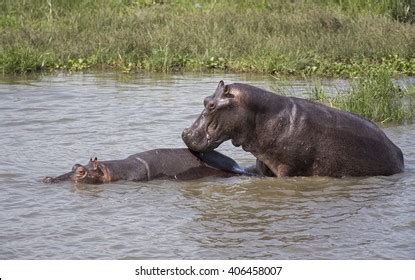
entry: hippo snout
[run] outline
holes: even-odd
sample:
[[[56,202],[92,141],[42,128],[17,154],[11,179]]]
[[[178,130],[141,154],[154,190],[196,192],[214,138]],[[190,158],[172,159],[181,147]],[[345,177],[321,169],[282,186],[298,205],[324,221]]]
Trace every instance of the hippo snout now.
[[[207,139],[204,134],[200,132],[202,131],[191,129],[192,128],[187,128],[183,130],[182,135],[182,139],[189,149],[199,152],[199,151],[203,151],[207,148],[208,144],[209,144]]]
[[[194,138],[192,131],[190,128],[185,128],[182,133],[182,139],[186,145],[190,148],[192,140],[190,139]]]
[[[189,128],[185,128],[182,133],[182,138],[186,145],[192,145],[192,143],[195,144],[195,141],[200,139],[201,137],[200,133],[196,131],[193,129]]]
[[[190,133],[190,129],[189,128],[185,128],[182,133],[182,138],[183,140],[188,137],[188,136]]]
[[[42,182],[46,184],[50,184],[53,183],[53,178],[51,177],[44,177],[43,179],[42,177]]]

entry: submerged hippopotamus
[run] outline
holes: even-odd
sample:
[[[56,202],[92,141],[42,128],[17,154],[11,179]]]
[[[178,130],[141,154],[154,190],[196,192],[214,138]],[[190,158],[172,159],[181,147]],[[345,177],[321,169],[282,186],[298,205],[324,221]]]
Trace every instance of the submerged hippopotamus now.
[[[257,159],[257,169],[264,175],[281,177],[286,176],[329,176],[333,177],[358,176],[391,175],[403,171],[404,167],[403,153],[385,134],[377,125],[355,114],[328,107],[324,105],[300,98],[281,96],[250,85],[237,83],[226,85],[221,80],[214,94],[204,99],[204,110],[191,127],[184,130],[182,136],[185,143],[190,149],[200,152],[211,151],[227,140],[231,139],[234,146],[241,146],[246,151],[251,152]]]
[[[84,166],[79,164],[73,166],[72,171],[54,178],[50,177],[46,177],[42,180],[46,183],[55,183],[63,181],[72,181],[79,183],[98,184],[112,182],[119,180],[142,181],[147,181],[155,179],[171,179],[184,180],[197,179],[210,176],[226,177],[245,174],[248,175],[234,160],[220,153],[214,151],[205,153],[195,153],[186,148],[181,149],[157,149],[135,154],[121,160],[99,161],[95,158],[90,160],[88,164]]]

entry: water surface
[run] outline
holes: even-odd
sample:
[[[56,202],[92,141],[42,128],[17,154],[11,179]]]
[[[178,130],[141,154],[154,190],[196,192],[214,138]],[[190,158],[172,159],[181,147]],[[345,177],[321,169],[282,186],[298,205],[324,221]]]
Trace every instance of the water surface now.
[[[84,74],[66,75],[61,74],[51,76],[2,78],[0,82],[0,208],[0,255],[2,259],[217,259],[255,258],[270,259],[415,259],[415,125],[385,127],[385,132],[405,152],[406,172],[388,177],[336,179],[326,178],[292,178],[288,179],[236,177],[223,179],[213,178],[184,182],[158,180],[149,182],[120,182],[98,186],[66,184],[46,185],[38,181],[45,175],[55,176],[70,170],[74,163],[87,163],[90,157],[96,156],[103,160],[124,158],[131,154],[154,148],[171,147],[184,147],[180,136],[183,128],[189,126],[202,109],[203,98],[213,93],[219,80],[223,79],[227,82],[246,82],[268,89],[275,88],[275,82],[294,95],[303,96],[312,89],[312,83],[301,81],[277,81],[271,77],[230,75],[146,75],[128,76],[113,74]],[[227,143],[218,149],[245,166],[253,164],[253,156]],[[328,90],[347,86],[346,81],[321,81]],[[404,83],[415,83],[412,78]]]

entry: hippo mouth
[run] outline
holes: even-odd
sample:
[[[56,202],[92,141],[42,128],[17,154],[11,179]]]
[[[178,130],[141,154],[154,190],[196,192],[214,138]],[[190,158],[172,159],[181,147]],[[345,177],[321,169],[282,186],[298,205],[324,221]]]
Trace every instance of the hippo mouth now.
[[[223,126],[218,118],[214,116],[210,115],[203,111],[202,113],[194,123],[191,127],[184,129],[182,134],[182,138],[184,142],[188,147],[190,149],[197,152],[204,152],[213,150],[219,146],[223,142],[229,139],[226,135],[222,130]]]
[[[218,147],[220,144],[227,140],[226,138],[223,139],[219,138],[213,139],[211,135],[207,133],[206,136],[206,142],[207,144],[204,150],[207,151],[211,151]]]
[[[220,137],[216,137],[216,135],[220,135],[222,134],[217,132],[221,130],[218,122],[217,122],[213,120],[207,124],[205,133],[206,143],[207,141],[206,149],[209,150],[213,150],[219,146],[222,143],[227,140],[228,140],[228,137],[224,136]]]
[[[182,138],[186,145],[192,150],[198,152],[204,152],[213,150],[217,147],[223,142],[227,140],[226,137],[215,137],[218,135],[217,130],[213,130],[210,126],[206,126],[206,128],[202,130],[203,129],[196,129],[188,128],[184,130],[182,134]]]
[[[216,124],[212,126],[213,120],[208,123],[207,123],[205,132],[205,136],[207,143],[208,146],[212,145],[215,141],[214,137],[212,137],[212,133],[213,135],[217,127],[217,125]]]

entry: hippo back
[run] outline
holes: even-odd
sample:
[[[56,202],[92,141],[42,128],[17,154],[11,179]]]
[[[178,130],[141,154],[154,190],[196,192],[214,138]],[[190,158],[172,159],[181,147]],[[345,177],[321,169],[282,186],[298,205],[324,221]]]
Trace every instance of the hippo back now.
[[[233,174],[242,174],[244,171],[237,163],[230,158],[214,151],[205,153],[201,155],[186,148],[180,149],[157,149],[135,154],[129,157],[139,161],[146,168],[148,179],[167,178],[174,178],[184,180],[202,178],[208,176],[229,176]]]

